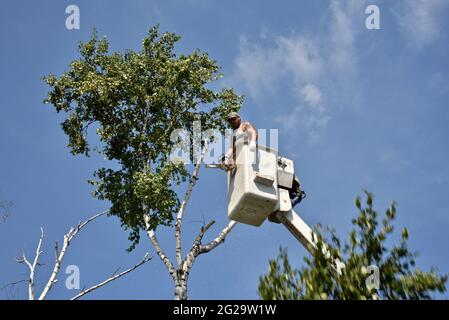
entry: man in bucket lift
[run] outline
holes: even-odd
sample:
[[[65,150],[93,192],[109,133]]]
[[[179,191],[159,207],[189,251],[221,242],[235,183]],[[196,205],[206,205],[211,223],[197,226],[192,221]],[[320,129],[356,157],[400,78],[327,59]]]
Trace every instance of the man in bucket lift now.
[[[245,135],[249,136],[249,147],[250,151],[255,151],[258,137],[257,131],[255,127],[251,123],[247,122],[242,122],[240,115],[236,112],[232,112],[227,115],[227,120],[232,129],[234,129],[233,133],[231,137],[232,141],[228,151],[225,156],[225,164],[230,164],[233,169],[235,166],[235,141],[241,137]]]
[[[227,170],[231,170],[235,169],[236,165],[235,160],[235,147],[234,143],[240,136],[245,134],[249,136],[249,147],[250,151],[255,151],[257,146],[257,142],[258,136],[257,129],[249,122],[242,122],[240,115],[236,112],[230,112],[227,117],[227,120],[231,128],[234,129],[231,139],[232,139],[231,144],[227,152],[223,157],[221,161],[223,162]],[[305,196],[305,192],[300,189],[300,184],[299,180],[295,175],[292,187],[289,191],[290,198],[292,203],[292,207],[299,203]]]

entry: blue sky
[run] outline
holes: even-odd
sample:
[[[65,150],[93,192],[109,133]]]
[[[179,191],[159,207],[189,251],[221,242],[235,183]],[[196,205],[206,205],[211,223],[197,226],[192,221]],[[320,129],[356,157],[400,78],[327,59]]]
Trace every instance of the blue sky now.
[[[54,240],[61,242],[69,227],[97,212],[108,208],[108,204],[91,197],[92,188],[86,183],[101,160],[70,156],[66,139],[59,125],[62,118],[42,102],[48,89],[40,78],[50,72],[60,75],[75,57],[78,41],[88,39],[94,27],[109,38],[112,51],[137,50],[148,29],[159,22],[162,31],[176,32],[182,36],[176,51],[183,54],[197,48],[207,52],[221,65],[225,76],[220,85],[231,86],[246,96],[241,115],[259,128],[279,128],[279,152],[293,160],[308,196],[298,210],[308,224],[332,225],[343,238],[356,212],[353,199],[365,189],[375,193],[375,206],[382,214],[393,199],[398,202],[397,231],[406,225],[409,229],[411,248],[419,252],[418,267],[427,270],[434,264],[443,273],[449,273],[449,203],[447,195],[449,184],[449,153],[447,141],[449,130],[448,28],[449,0],[349,1],[229,1],[225,3],[217,1],[77,1],[3,1],[0,10],[0,151],[0,199],[15,201],[12,214],[0,227],[0,286],[26,278],[26,268],[13,260],[23,250],[32,257],[42,225],[45,230],[43,265],[37,270],[37,291],[41,290],[52,266]],[[191,273],[189,295],[193,299],[255,299],[259,276],[267,271],[268,259],[275,257],[280,246],[287,246],[294,264],[301,265],[305,251],[282,227],[267,222],[258,228],[238,224],[223,245],[212,252],[198,258]],[[106,278],[119,267],[125,268],[139,261],[146,251],[156,255],[145,237],[134,253],[125,253],[129,243],[116,218],[102,218],[89,225],[73,242],[65,259],[59,282],[48,296],[52,299],[66,299],[76,293],[64,287],[65,267],[73,264],[80,267],[82,286],[88,287]],[[186,214],[184,229],[184,247],[188,250],[204,219],[218,221],[205,238],[211,239],[227,224],[225,175],[221,172],[203,169]],[[171,279],[159,259],[155,258],[131,274],[87,296],[99,299],[171,299],[173,290]],[[78,4],[81,14],[81,30],[67,30],[65,8],[70,4]],[[365,26],[367,4],[379,5],[381,30],[367,30]],[[173,229],[162,229],[159,233],[160,242],[170,257],[175,258]],[[16,297],[26,298],[26,285],[17,286]],[[1,291],[0,299],[7,298],[6,291]]]

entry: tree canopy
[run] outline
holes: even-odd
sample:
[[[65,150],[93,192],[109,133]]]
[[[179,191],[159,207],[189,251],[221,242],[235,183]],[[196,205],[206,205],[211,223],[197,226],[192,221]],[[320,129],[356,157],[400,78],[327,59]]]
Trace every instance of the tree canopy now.
[[[239,110],[243,97],[236,94],[233,89],[212,90],[210,85],[223,76],[217,63],[206,53],[196,50],[187,55],[175,53],[175,45],[181,36],[166,32],[160,35],[159,26],[150,28],[139,52],[127,50],[123,53],[109,53],[109,43],[106,37],[99,39],[95,30],[89,41],[79,43],[80,58],[71,62],[68,70],[58,77],[52,74],[43,78],[51,88],[44,102],[53,105],[57,112],[65,115],[61,127],[69,139],[68,146],[73,155],[81,154],[89,157],[92,150],[103,155],[110,165],[97,169],[90,183],[96,186],[94,196],[102,200],[109,200],[111,204],[109,214],[119,217],[124,228],[130,230],[131,249],[139,242],[139,229],[146,229],[143,214],[151,214],[151,229],[161,225],[171,225],[180,202],[173,187],[189,178],[189,173],[183,164],[169,161],[170,152],[174,142],[169,138],[174,129],[184,129],[191,133],[193,121],[201,121],[201,129],[206,130],[212,128],[224,130],[226,113]],[[96,132],[97,138],[92,137],[92,132]]]
[[[415,260],[417,253],[409,251],[407,242],[408,238],[408,230],[403,228],[400,243],[388,248],[386,242],[388,237],[392,234],[394,229],[392,223],[396,216],[396,203],[392,203],[381,222],[376,211],[373,206],[373,195],[366,191],[366,205],[362,206],[361,198],[357,196],[355,204],[360,214],[351,221],[354,227],[344,245],[332,229],[329,230],[330,240],[324,239],[320,226],[316,230],[318,247],[312,258],[304,257],[305,265],[298,269],[291,266],[286,249],[281,248],[278,257],[270,261],[268,273],[260,277],[258,293],[262,299],[430,299],[435,292],[444,292],[448,275],[440,275],[435,267],[428,272],[415,268]],[[340,259],[345,265],[340,275],[336,273],[332,265],[335,258]],[[322,249],[324,245],[330,255],[324,254]],[[378,276],[377,281],[370,281],[373,277]],[[372,272],[377,269],[378,273]]]

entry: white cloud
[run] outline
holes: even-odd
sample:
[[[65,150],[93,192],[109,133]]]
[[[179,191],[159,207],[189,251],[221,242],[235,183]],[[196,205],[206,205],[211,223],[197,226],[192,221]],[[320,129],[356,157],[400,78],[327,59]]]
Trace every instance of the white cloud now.
[[[405,1],[402,1],[399,9],[396,13],[396,17],[398,21],[400,28],[410,45],[419,48],[429,45],[437,39],[441,32],[442,21],[445,17],[441,14],[448,5],[449,1],[445,0],[409,0]]]
[[[240,36],[240,55],[236,58],[235,63],[239,80],[243,82],[250,94],[254,97],[258,96],[262,92],[267,91],[271,91],[272,85],[279,73],[281,56],[279,50],[275,49],[263,48],[262,45],[249,43],[245,36]]]
[[[380,162],[384,165],[391,171],[397,173],[410,169],[414,169],[415,167],[412,163],[411,161],[410,161],[401,154],[398,151],[398,150],[392,147],[389,147],[382,152],[380,156]]]
[[[287,128],[299,127],[304,128],[312,141],[317,141],[321,133],[325,130],[330,119],[330,107],[326,102],[333,85],[334,92],[341,93],[340,88],[336,89],[335,85],[344,86],[347,82],[352,88],[353,78],[357,73],[357,57],[355,47],[356,34],[362,27],[357,28],[356,23],[364,20],[364,0],[331,0],[329,8],[330,18],[325,32],[318,34],[292,33],[288,35],[272,35],[265,26],[261,38],[251,42],[245,37],[240,38],[240,52],[235,61],[235,75],[237,79],[249,92],[250,96],[262,102],[267,94],[278,94],[276,86],[280,79],[292,82],[293,88],[292,96],[296,99],[296,105],[292,107],[289,114],[277,116],[275,120]],[[323,94],[323,88],[328,91]]]
[[[433,90],[436,94],[444,94],[449,92],[449,80],[446,74],[442,72],[437,72],[432,75],[428,81],[428,85],[429,89]]]
[[[345,11],[341,2],[337,1],[332,1],[330,6],[332,14],[331,28],[333,31],[331,37],[332,42],[335,49],[333,54],[330,57],[336,67],[344,68],[352,65],[351,57],[353,53],[354,34],[352,30],[352,21],[350,17],[349,12]]]
[[[301,106],[297,106],[289,113],[284,113],[275,117],[274,121],[282,125],[282,127],[288,129],[292,129],[296,126],[298,121],[297,120],[301,112]]]
[[[270,39],[274,45],[271,47],[263,46],[259,43],[250,43],[245,36],[240,36],[240,50],[239,54],[235,60],[237,79],[242,81],[252,96],[256,98],[262,95],[266,92],[271,92],[274,84],[278,78],[286,74],[293,77],[294,81],[299,83],[304,80],[308,81],[317,78],[321,75],[322,63],[318,48],[313,41],[302,36],[294,36],[290,38],[283,36],[274,36]],[[265,40],[268,36],[264,34]]]
[[[299,91],[301,100],[297,106],[289,113],[278,116],[273,120],[282,125],[283,128],[289,129],[302,128],[307,134],[308,140],[310,143],[314,143],[318,142],[321,135],[326,128],[328,123],[331,118],[326,111],[322,104],[323,100],[321,91],[315,84],[308,83]]]
[[[330,57],[331,64],[341,72],[356,72],[356,63],[355,42],[357,33],[364,28],[364,23],[362,27],[362,22],[365,17],[364,12],[366,5],[366,0],[352,0],[348,1],[332,0],[330,4],[331,15],[330,28],[330,34],[332,55]]]
[[[318,47],[312,39],[299,35],[290,38],[282,36],[276,37],[275,40],[279,49],[278,51],[280,55],[282,67],[291,72],[297,80],[302,79],[310,80],[318,77],[321,73],[323,62],[320,56]]]
[[[310,143],[314,143],[318,142],[322,134],[322,131],[326,128],[328,123],[331,118],[327,115],[322,115],[312,114],[307,117],[306,117],[304,122],[305,128],[308,134],[308,138]]]
[[[301,93],[305,102],[306,102],[310,105],[315,108],[320,108],[322,100],[322,95],[320,89],[316,86],[312,84],[308,83],[309,84],[305,85],[301,91]]]
[[[240,38],[240,53],[235,61],[237,78],[242,82],[252,97],[262,101],[267,93],[275,93],[277,80],[284,76],[292,80],[294,91],[290,93],[296,98],[297,104],[288,114],[278,115],[274,120],[287,129],[292,129],[301,122],[303,127],[307,125],[310,129],[308,133],[314,131],[313,124],[320,122],[316,120],[323,116],[325,112],[322,102],[322,94],[318,86],[309,82],[321,79],[325,61],[320,55],[318,46],[313,40],[301,35],[293,35],[289,37],[276,35],[271,37],[271,47],[263,46],[259,43],[250,43],[245,36]],[[318,130],[324,129],[322,124]],[[313,135],[318,136],[318,132]],[[318,140],[314,137],[313,141]]]

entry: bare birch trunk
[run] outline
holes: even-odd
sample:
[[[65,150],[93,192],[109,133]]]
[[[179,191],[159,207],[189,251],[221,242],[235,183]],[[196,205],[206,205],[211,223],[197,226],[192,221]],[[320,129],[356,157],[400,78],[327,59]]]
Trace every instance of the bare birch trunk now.
[[[205,232],[216,222],[211,220],[207,225],[202,227],[191,248],[183,260],[182,254],[181,235],[183,216],[192,192],[199,176],[199,170],[206,154],[208,144],[205,140],[205,145],[200,157],[196,164],[184,197],[179,210],[177,214],[175,228],[175,254],[178,267],[176,268],[161,247],[154,230],[150,229],[150,217],[148,214],[143,217],[147,228],[147,235],[157,254],[166,267],[174,282],[174,300],[188,300],[188,277],[194,262],[197,257],[201,254],[209,252],[221,244],[236,224],[236,221],[230,221],[228,225],[222,229],[218,236],[208,243],[203,246],[202,241]]]
[[[187,300],[188,298],[187,291],[188,293],[188,285],[187,280],[184,275],[182,270],[178,270],[177,275],[177,279],[175,282],[174,300]]]

